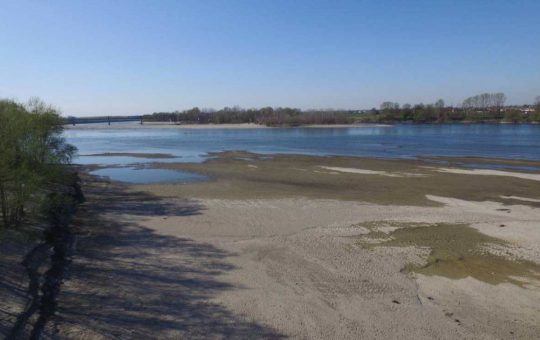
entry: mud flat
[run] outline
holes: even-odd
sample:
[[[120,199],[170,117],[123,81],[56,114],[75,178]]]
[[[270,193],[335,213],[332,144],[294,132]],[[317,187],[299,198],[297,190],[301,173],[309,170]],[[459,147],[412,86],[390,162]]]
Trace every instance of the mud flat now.
[[[388,160],[352,157],[317,157],[293,155],[260,155],[244,152],[227,152],[211,155],[210,159],[203,163],[156,163],[154,167],[198,172],[216,179],[210,182],[177,186],[173,185],[145,186],[144,190],[149,190],[157,194],[185,197],[240,199],[302,197],[360,201],[381,204],[432,206],[438,206],[442,204],[426,198],[426,194],[475,201],[494,201],[504,203],[516,203],[538,206],[535,202],[508,198],[513,196],[523,198],[536,199],[540,198],[540,183],[529,179],[536,179],[538,173],[511,171],[512,172],[498,171],[479,176],[473,171],[455,167],[448,173],[448,166],[441,167],[429,166],[423,161]],[[527,161],[527,165],[540,166],[540,162]],[[497,160],[493,160],[492,164],[499,164]]]
[[[211,181],[188,184],[121,185],[86,177],[87,200],[78,219],[79,254],[74,260],[71,279],[66,282],[60,298],[56,325],[60,335],[85,338],[116,337],[297,338],[329,339],[388,338],[535,338],[540,332],[540,182],[525,178],[441,172],[421,161],[394,161],[341,157],[263,156],[239,152],[220,153],[202,164],[154,164],[160,168],[195,171],[212,177]]]

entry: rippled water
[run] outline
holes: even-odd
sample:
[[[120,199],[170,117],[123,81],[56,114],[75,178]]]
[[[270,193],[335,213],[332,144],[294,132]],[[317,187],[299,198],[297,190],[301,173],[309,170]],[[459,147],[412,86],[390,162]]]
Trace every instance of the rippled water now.
[[[339,155],[402,159],[413,159],[419,156],[473,156],[493,158],[540,160],[540,125],[482,124],[446,124],[444,125],[397,125],[386,127],[379,126],[356,128],[282,128],[260,129],[227,129],[119,128],[70,129],[65,132],[68,141],[78,147],[80,156],[74,161],[81,164],[128,165],[137,163],[164,162],[201,162],[212,152],[232,150],[242,150],[265,154],[280,153],[318,155]],[[106,152],[119,153],[161,153],[173,155],[177,158],[152,159],[120,156],[87,156]],[[142,170],[107,170],[112,179],[126,179],[129,172]],[[156,176],[147,172],[149,181],[153,181]],[[138,178],[142,173],[130,175]],[[481,167],[497,167],[488,164]]]
[[[176,129],[172,128],[67,130],[65,133],[69,142],[77,146],[81,155],[109,152],[166,153],[181,157],[162,161],[186,162],[201,161],[210,152],[229,150],[245,150],[260,153],[291,153],[321,155],[345,155],[390,158],[413,158],[419,156],[475,156],[493,158],[540,160],[540,125],[484,124],[449,124],[445,125],[397,125],[388,127],[340,128],[283,128],[261,129]],[[79,162],[86,163],[90,162],[95,163],[96,158],[79,157]],[[116,161],[123,163],[131,161],[130,157],[116,157]],[[137,161],[149,161],[146,159],[138,159]],[[99,161],[104,162],[104,156]]]

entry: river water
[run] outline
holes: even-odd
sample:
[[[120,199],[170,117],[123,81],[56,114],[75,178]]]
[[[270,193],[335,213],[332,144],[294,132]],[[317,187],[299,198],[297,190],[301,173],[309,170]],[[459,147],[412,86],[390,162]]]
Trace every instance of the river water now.
[[[87,155],[110,152],[119,153],[161,153],[170,154],[178,158],[160,159],[159,162],[199,162],[204,160],[210,152],[233,150],[242,150],[265,154],[279,153],[317,155],[337,155],[371,157],[397,159],[413,159],[420,156],[473,156],[489,158],[540,160],[540,125],[518,124],[442,124],[438,125],[401,125],[352,128],[311,128],[221,129],[211,128],[207,129],[143,128],[98,128],[69,129],[64,132],[68,141],[79,148],[79,156],[74,163],[123,166],[127,169],[135,169],[126,165],[137,163],[147,163],[155,161],[154,159],[131,157],[99,157]],[[481,165],[485,167],[496,167],[496,165]],[[119,178],[117,174],[109,177]],[[158,182],[160,176],[155,175]]]

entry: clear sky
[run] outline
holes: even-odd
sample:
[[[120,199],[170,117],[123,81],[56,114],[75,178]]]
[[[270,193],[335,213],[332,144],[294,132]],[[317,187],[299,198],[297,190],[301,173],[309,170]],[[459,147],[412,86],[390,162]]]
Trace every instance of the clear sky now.
[[[449,104],[459,104],[465,97],[484,92],[505,91],[509,103],[531,103],[540,92],[540,0],[517,0],[329,1],[274,0],[218,1],[203,0],[187,1],[44,1],[0,0],[0,97],[24,101],[34,95],[59,107],[65,115],[136,114],[198,107],[209,108],[238,105],[243,107],[288,106],[303,108],[371,108],[386,100],[408,103],[431,103],[441,97]]]

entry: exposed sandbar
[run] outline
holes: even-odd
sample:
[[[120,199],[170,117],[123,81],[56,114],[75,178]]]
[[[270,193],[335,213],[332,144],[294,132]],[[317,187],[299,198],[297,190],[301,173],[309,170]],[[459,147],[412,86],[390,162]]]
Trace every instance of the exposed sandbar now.
[[[502,176],[472,176],[467,174],[439,172],[420,161],[399,161],[338,157],[317,157],[282,155],[263,156],[242,152],[218,153],[202,164],[155,164],[156,167],[194,171],[212,176],[213,181],[188,184],[126,185],[85,178],[87,201],[76,223],[82,237],[59,303],[65,312],[85,306],[85,313],[64,313],[56,325],[60,335],[97,338],[113,334],[119,337],[202,338],[288,337],[317,339],[400,338],[533,338],[540,333],[540,279],[539,203],[516,198],[540,199],[540,182],[531,179]],[[410,173],[422,176],[382,176],[377,173]],[[338,171],[334,168],[363,170]]]
[[[512,177],[531,180],[540,181],[540,174],[527,173],[517,172],[504,171],[488,169],[468,169],[446,168],[437,168],[436,171],[457,174],[471,175],[490,176],[499,176]]]
[[[244,152],[227,152],[210,155],[213,157],[202,163],[160,163],[153,165],[160,168],[184,170],[201,173],[212,177],[214,181],[180,185],[149,185],[144,188],[160,195],[170,195],[184,197],[239,199],[304,197],[362,201],[379,204],[434,206],[440,204],[426,198],[426,194],[477,201],[493,201],[509,203],[503,196],[527,197],[540,200],[540,181],[532,180],[528,176],[540,176],[529,173],[514,173],[523,174],[523,178],[496,176],[472,176],[467,173],[452,173],[440,172],[438,167],[426,167],[423,161],[386,160],[350,157],[317,157],[293,155],[279,155],[265,156]],[[540,206],[537,202],[518,201],[522,204]],[[386,176],[379,174],[391,174]]]

